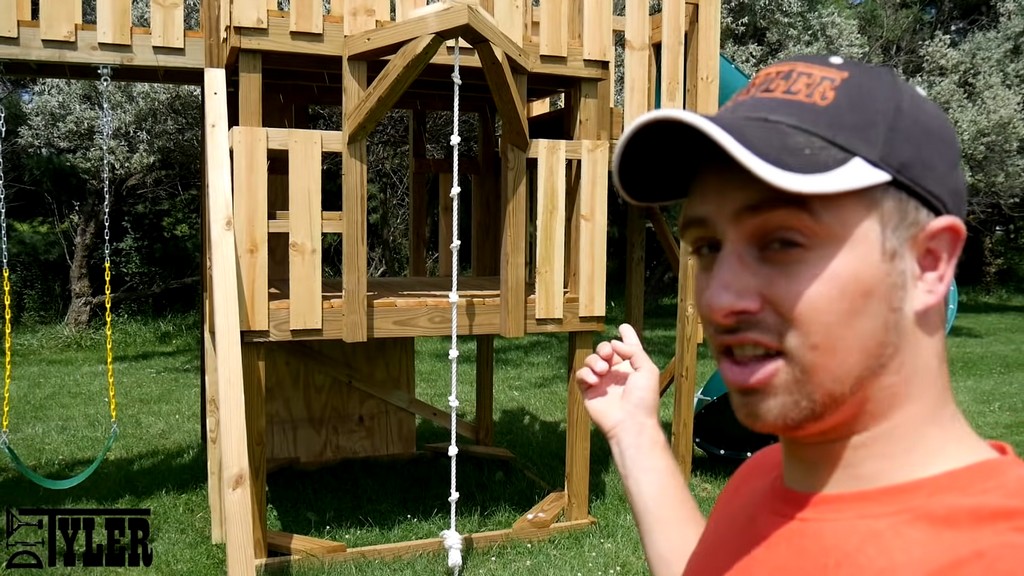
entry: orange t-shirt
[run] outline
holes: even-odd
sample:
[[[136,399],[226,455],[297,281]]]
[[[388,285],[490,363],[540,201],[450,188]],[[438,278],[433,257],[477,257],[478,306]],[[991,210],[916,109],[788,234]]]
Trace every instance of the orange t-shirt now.
[[[782,482],[781,446],[775,444],[763,449],[741,465],[722,492],[684,574],[697,576],[734,575],[832,576],[837,575],[978,575],[985,576],[1024,575],[1024,463],[1006,443],[991,443],[1003,456],[929,478],[881,488],[848,493],[806,494],[787,489]]]

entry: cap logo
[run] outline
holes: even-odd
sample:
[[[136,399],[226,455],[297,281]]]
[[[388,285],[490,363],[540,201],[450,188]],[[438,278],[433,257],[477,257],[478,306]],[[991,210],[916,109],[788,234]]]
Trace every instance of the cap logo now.
[[[849,76],[849,72],[828,67],[801,62],[785,62],[766,67],[752,78],[744,89],[738,92],[725,106],[753,98],[770,98],[796,101],[823,107],[827,106],[834,101],[838,87]]]

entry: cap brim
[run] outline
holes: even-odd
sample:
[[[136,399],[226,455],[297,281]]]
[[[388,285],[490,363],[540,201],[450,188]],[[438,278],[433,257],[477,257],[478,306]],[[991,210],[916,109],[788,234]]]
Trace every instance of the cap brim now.
[[[613,182],[620,194],[629,202],[641,205],[659,205],[679,201],[687,196],[693,178],[722,152],[756,177],[772,187],[791,193],[810,195],[839,194],[872,187],[893,181],[892,175],[859,158],[798,129],[778,123],[739,117],[707,117],[682,109],[667,108],[647,112],[630,125],[617,143],[613,159]]]

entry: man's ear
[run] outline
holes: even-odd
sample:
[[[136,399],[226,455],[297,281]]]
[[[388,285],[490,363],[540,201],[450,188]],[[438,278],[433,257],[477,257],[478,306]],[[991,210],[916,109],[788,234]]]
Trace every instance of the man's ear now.
[[[930,221],[917,235],[914,244],[914,310],[919,313],[937,306],[944,307],[948,298],[949,288],[954,279],[956,268],[966,240],[967,231],[964,222],[957,217],[945,215]]]

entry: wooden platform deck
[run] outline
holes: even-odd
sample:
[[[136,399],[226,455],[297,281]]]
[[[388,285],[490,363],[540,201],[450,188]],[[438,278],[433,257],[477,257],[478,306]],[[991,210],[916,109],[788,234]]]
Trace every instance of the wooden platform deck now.
[[[451,309],[448,297],[451,286],[451,277],[407,278],[370,278],[366,289],[368,338],[378,338],[451,335]],[[325,279],[322,284],[323,328],[315,330],[289,330],[290,299],[287,280],[270,282],[269,331],[243,331],[244,339],[249,342],[312,339],[341,339],[344,316],[344,297],[341,279]],[[498,276],[490,277],[459,277],[459,334],[469,336],[499,334],[501,302]],[[526,329],[528,333],[586,331],[603,330],[604,318],[579,318],[578,297],[566,293],[564,299],[564,314],[561,320],[538,320],[534,318],[536,296],[532,285],[526,285]]]

